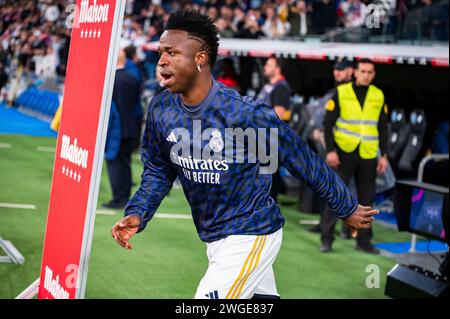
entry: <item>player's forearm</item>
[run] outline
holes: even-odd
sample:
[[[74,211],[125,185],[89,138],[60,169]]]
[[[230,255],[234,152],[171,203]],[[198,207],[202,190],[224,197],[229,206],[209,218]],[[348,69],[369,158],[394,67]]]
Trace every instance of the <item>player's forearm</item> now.
[[[295,176],[302,179],[311,187],[314,192],[326,201],[328,205],[333,211],[337,217],[344,218],[351,214],[357,208],[357,201],[343,182],[336,173],[315,154],[308,159],[302,159],[303,156],[299,154],[298,159],[295,160],[287,167],[291,172]]]
[[[314,153],[296,133],[288,128],[281,128],[283,133],[280,140],[281,144],[280,152],[284,153],[283,157],[284,166],[295,176],[303,180],[312,188],[314,192],[325,200],[329,206],[335,213],[337,217],[344,218],[353,213],[357,206],[357,200],[351,193],[344,183],[339,177],[318,155]]]
[[[125,211],[125,216],[136,214],[141,217],[141,223],[138,232],[142,231],[145,227],[147,223],[151,220],[162,201],[171,189],[173,181],[166,177],[156,174],[153,172],[144,170],[141,185],[129,202]]]
[[[279,158],[281,162],[278,164],[287,168],[291,174],[298,178],[303,180],[320,196],[324,199],[339,218],[344,218],[353,213],[357,206],[357,201],[343,182],[335,172],[309,148],[296,132],[291,129],[288,125],[276,117],[274,112],[263,105],[261,105],[254,114],[252,124],[259,128],[276,128],[278,132],[278,154],[273,158]]]

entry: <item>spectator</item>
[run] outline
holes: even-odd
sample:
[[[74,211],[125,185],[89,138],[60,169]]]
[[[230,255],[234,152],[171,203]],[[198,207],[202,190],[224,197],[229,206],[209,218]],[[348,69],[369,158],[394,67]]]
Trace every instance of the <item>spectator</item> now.
[[[245,23],[245,12],[242,8],[238,7],[237,6],[234,10],[234,18],[232,19],[231,26],[235,33],[238,33],[242,28]]]
[[[264,67],[264,74],[269,81],[261,90],[258,96],[258,98],[266,101],[272,105],[279,118],[283,119],[286,111],[289,107],[289,97],[291,93],[291,89],[284,76],[285,62],[283,59],[275,58],[277,57],[273,56],[266,60]]]
[[[145,53],[145,60],[144,64],[147,76],[147,78],[151,79],[155,78],[156,65],[159,59],[157,52],[148,50],[146,50]],[[148,30],[147,39],[148,43],[155,42],[159,40],[159,33],[157,27],[153,25],[151,25]]]
[[[336,11],[335,0],[313,0],[311,7],[312,15],[312,25],[313,33],[322,34],[328,30],[336,27]]]
[[[342,180],[348,185],[354,176],[359,201],[365,206],[371,205],[375,196],[376,176],[386,172],[388,167],[387,150],[387,117],[388,111],[383,92],[372,84],[376,74],[374,63],[368,59],[360,59],[357,64],[354,73],[355,81],[339,85],[332,97],[326,104],[327,110],[324,121],[325,137],[327,153],[326,158],[327,164],[338,172]],[[334,230],[337,219],[332,216],[330,210],[326,209],[323,214],[321,222],[322,244],[320,248],[321,252],[330,252],[334,238]],[[372,245],[371,240],[373,235],[372,228],[359,232],[355,249],[372,254],[378,254],[379,250]]]
[[[233,38],[234,36],[234,32],[230,25],[230,24],[229,20],[222,18],[220,18],[215,21],[215,24],[220,34],[221,38]]]
[[[105,160],[110,161],[114,161],[117,157],[119,153],[120,147],[121,137],[120,116],[116,104],[112,101],[111,105],[107,131],[107,135],[105,143]]]
[[[240,28],[236,36],[238,38],[258,39],[264,35],[254,15],[249,15],[244,17],[243,23]]]
[[[269,6],[265,11],[266,15],[266,20],[262,28],[263,33],[269,38],[273,38],[282,37],[288,34],[290,28],[290,24],[286,21],[282,21],[280,17],[276,13],[273,7]]]
[[[4,64],[10,66],[13,60],[18,60],[18,65],[23,67],[25,71],[31,71],[41,75],[54,77],[57,71],[63,75],[65,74],[65,63],[67,62],[68,46],[68,41],[66,35],[71,31],[66,29],[65,24],[66,18],[69,13],[64,11],[64,6],[69,2],[65,0],[57,0],[42,2],[21,0],[17,1],[3,0],[0,9],[0,39],[2,47],[5,49],[6,55]],[[46,14],[47,10],[51,5],[55,8],[52,15]],[[36,71],[36,62],[38,65]]]
[[[346,58],[344,57],[337,59],[333,66],[333,73],[334,83],[333,87],[329,88],[323,96],[317,100],[314,99],[314,103],[308,103],[306,106],[311,117],[311,123],[315,129],[319,129],[323,135],[323,122],[326,111],[325,104],[326,106],[326,102],[330,100],[335,92],[337,86],[346,83],[351,82],[354,70],[354,63]]]
[[[57,75],[61,76],[65,76],[68,58],[69,48],[70,44],[70,40],[69,37],[64,34],[64,32],[60,32],[56,34],[55,34],[52,39],[52,43],[54,43],[54,49],[56,54],[57,60]]]
[[[6,52],[0,42],[0,65],[5,66],[7,62],[7,57],[8,53]]]
[[[421,0],[422,6],[418,11],[419,15],[419,21],[420,25],[421,37],[428,38],[432,40],[448,40],[448,1],[438,4],[433,4],[431,0]]]
[[[50,47],[49,47],[47,48],[39,51],[46,54],[39,55],[35,57],[38,59],[35,59],[36,63],[35,70],[36,75],[46,78],[52,78],[56,77],[56,71],[57,59],[55,54],[52,48]]]
[[[139,82],[140,84],[142,79],[141,72],[138,66],[137,52],[136,48],[132,45],[129,46],[125,48],[124,47],[125,56],[126,54],[126,59],[125,70],[129,73],[133,75]]]
[[[134,61],[135,63],[139,64],[144,62],[146,57],[144,52],[143,51],[142,46],[147,43],[147,37],[144,33],[143,29],[140,25],[136,23],[136,30],[134,38],[132,40],[132,44],[135,49],[136,53]]]
[[[277,2],[277,6],[275,7],[274,8],[276,12],[276,14],[280,19],[282,22],[286,22],[289,14],[289,0],[278,0]]]
[[[226,20],[227,21],[231,21],[233,17],[233,10],[228,6],[222,6],[220,9],[220,17]]]
[[[290,36],[305,36],[308,32],[308,23],[307,6],[305,0],[299,0],[294,2],[294,3],[289,9],[288,21],[291,27],[289,33]]]
[[[126,57],[125,71],[134,76],[138,81],[139,90],[142,85],[142,78],[140,69],[136,63],[137,57],[136,50],[134,46],[128,46],[124,50]],[[138,129],[138,134],[136,137],[134,149],[138,148],[140,144],[140,129],[143,123],[144,116],[142,107],[141,103],[141,99],[140,90],[139,91],[139,96],[137,100],[137,103],[133,110],[133,116],[136,122]]]
[[[126,56],[124,51],[120,49],[117,64],[117,68],[113,91],[112,100],[117,107],[120,119],[120,125],[121,137],[119,150],[115,158],[106,160],[108,174],[112,190],[112,199],[107,203],[103,204],[104,208],[119,209],[124,208],[130,196],[131,188],[131,155],[134,147],[136,139],[139,135],[139,130],[133,112],[139,100],[139,85],[137,79],[129,73],[125,71]]]
[[[268,78],[269,82],[262,88],[257,98],[264,100],[270,104],[280,119],[284,120],[286,110],[288,110],[290,105],[290,99],[291,89],[283,74],[285,62],[286,61],[273,57],[268,58],[264,66],[264,75]],[[278,195],[282,189],[283,183],[280,173],[278,169],[275,174],[273,174],[272,187],[270,195],[277,203]]]
[[[0,93],[2,89],[7,83],[8,81],[8,76],[4,69],[4,66],[2,62],[0,62]]]
[[[26,70],[30,69],[34,70],[34,66],[33,68],[30,67],[30,63],[33,56],[33,51],[29,42],[26,42],[20,47],[18,57],[18,64]],[[14,51],[16,50],[11,50]]]
[[[340,19],[341,24],[345,27],[349,28],[350,27],[357,27],[361,26],[365,23],[366,11],[366,5],[360,0],[345,0],[340,3],[338,10],[338,15]]]
[[[215,22],[218,18],[218,11],[216,7],[214,6],[210,6],[207,12],[207,13],[211,20],[211,21]]]
[[[153,79],[155,75],[155,67],[158,57],[155,51],[142,51],[143,44],[157,41],[169,16],[169,9],[187,7],[206,13],[214,20],[222,38],[240,38],[255,39],[266,37],[274,39],[288,36],[303,37],[309,34],[321,34],[336,26],[336,16],[338,11],[340,24],[346,27],[364,24],[365,6],[372,0],[226,0],[164,1],[136,0],[129,3],[123,25],[121,47],[132,45],[137,49],[137,63],[142,65],[144,78]],[[9,67],[14,59],[28,71],[41,75],[46,64],[46,73],[54,74],[52,67],[54,62],[57,75],[65,76],[71,32],[65,24],[69,14],[65,9],[70,0],[48,0],[44,1],[30,0],[0,0],[0,44],[3,48],[3,64]],[[405,13],[417,9],[423,9],[418,13],[410,12],[411,19],[405,18],[406,30],[417,34],[420,26],[424,37],[448,41],[448,1],[444,1],[437,5],[432,5],[431,0],[398,0],[398,10]],[[51,6],[58,6],[53,15],[49,16],[45,11]],[[385,0],[382,6],[391,5],[397,0]],[[52,47],[53,55],[42,53]]]
[[[323,97],[316,101],[307,104],[306,107],[311,118],[310,122],[313,127],[311,134],[312,139],[321,146],[321,150],[326,148],[324,137],[324,131],[323,122],[326,111],[326,103],[332,98],[337,86],[350,82],[352,78],[354,70],[354,63],[346,58],[345,57],[337,60],[333,66],[334,86],[327,91]],[[351,236],[348,228],[343,227],[341,233],[341,238],[347,239]],[[319,224],[309,229],[314,232],[321,232],[322,217],[323,215],[321,211],[321,219]],[[323,150],[320,155],[324,159],[325,155]]]

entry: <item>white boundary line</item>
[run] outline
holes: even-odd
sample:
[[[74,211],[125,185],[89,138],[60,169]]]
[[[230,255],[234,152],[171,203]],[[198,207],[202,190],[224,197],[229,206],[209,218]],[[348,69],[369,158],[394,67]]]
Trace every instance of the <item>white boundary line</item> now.
[[[40,152],[44,152],[55,153],[56,149],[55,147],[39,146],[35,149]]]
[[[96,210],[96,214],[99,215],[115,215],[118,213],[113,210]]]
[[[304,225],[317,225],[321,222],[318,220],[299,220],[299,224]]]
[[[36,209],[36,205],[30,204],[25,204],[7,203],[0,203],[0,208],[11,208],[22,209],[26,209],[35,210]]]
[[[9,143],[0,143],[0,148],[9,149],[11,148],[11,144]]]

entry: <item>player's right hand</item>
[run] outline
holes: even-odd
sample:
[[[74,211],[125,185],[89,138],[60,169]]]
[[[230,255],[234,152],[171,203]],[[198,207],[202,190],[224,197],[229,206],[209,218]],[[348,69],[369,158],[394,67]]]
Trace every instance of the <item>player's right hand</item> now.
[[[139,216],[135,214],[132,214],[125,217],[120,220],[112,227],[111,232],[112,237],[116,240],[117,243],[126,249],[133,249],[129,241],[129,240],[138,230],[141,220]]]
[[[337,152],[335,151],[331,151],[326,154],[326,162],[331,168],[336,169],[339,167],[340,163],[339,156]]]
[[[370,206],[366,206],[358,205],[357,209],[348,217],[343,220],[346,226],[351,229],[352,233],[352,237],[356,238],[358,229],[367,229],[371,227],[371,225],[375,219],[373,216],[379,213],[379,211],[374,209]]]

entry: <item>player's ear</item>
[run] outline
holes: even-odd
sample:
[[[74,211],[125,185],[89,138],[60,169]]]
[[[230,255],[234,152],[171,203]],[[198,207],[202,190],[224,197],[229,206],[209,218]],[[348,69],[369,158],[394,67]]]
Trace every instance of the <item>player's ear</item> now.
[[[196,53],[195,60],[196,65],[204,66],[207,62],[208,64],[208,56],[206,51],[200,51]]]

